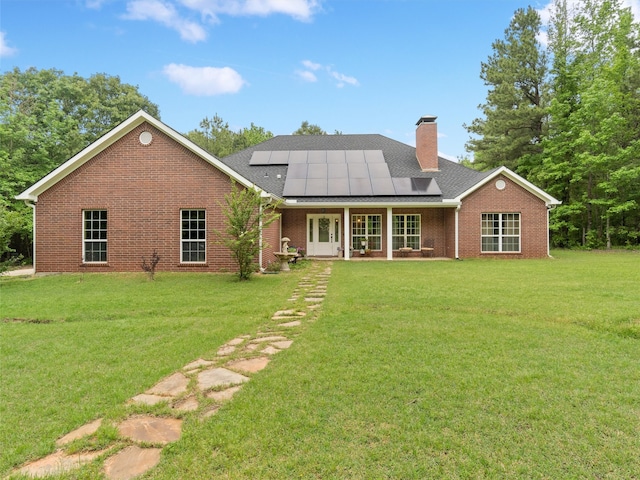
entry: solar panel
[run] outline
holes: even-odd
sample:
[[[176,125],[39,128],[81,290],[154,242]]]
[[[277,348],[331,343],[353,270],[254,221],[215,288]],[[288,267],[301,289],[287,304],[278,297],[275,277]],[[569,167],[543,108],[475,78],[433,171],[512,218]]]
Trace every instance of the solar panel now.
[[[270,151],[253,151],[250,161],[250,165],[265,165],[269,164],[269,160],[271,153]]]
[[[369,171],[366,164],[362,163],[362,164],[357,163],[355,164],[349,164],[348,166],[349,178],[369,178]]]
[[[307,179],[307,170],[308,166],[306,163],[302,164],[302,163],[295,164],[289,165],[287,173],[287,180],[291,178],[292,179]],[[285,184],[286,186],[286,181]]]
[[[337,164],[327,163],[327,177],[330,179],[344,178],[348,178],[348,168],[347,163]]]
[[[373,193],[370,180],[369,178],[355,178],[351,177],[349,180],[349,184],[351,196],[371,196]]]
[[[313,151],[315,150],[309,150],[308,153],[307,162],[311,164],[312,163],[326,163],[327,161],[327,151],[321,150]]]
[[[391,178],[371,178],[372,191],[373,195],[379,196],[392,196],[396,194],[394,186]]]
[[[283,195],[291,197],[310,196],[392,196],[441,195],[441,191],[435,179],[423,177],[414,177],[392,178],[382,150],[293,150],[291,151],[271,151],[253,152],[249,165],[288,165]]]
[[[364,152],[365,161],[370,164],[375,163],[384,163],[386,164],[383,154],[381,150],[364,150],[363,154]]]
[[[328,187],[327,194],[330,196],[350,196],[349,179],[345,177],[341,178],[328,178]]]
[[[307,163],[307,151],[290,151],[289,154],[289,164],[298,163]]]
[[[305,196],[326,196],[328,189],[328,182],[327,178],[314,179],[310,178],[306,180],[306,187]]]
[[[327,160],[326,158],[327,163],[332,164],[344,164],[346,160],[345,159],[345,151],[343,150],[330,150],[328,151],[327,152]]]
[[[327,170],[327,163],[321,164],[323,163],[316,164],[312,163],[308,165],[307,178],[312,179],[323,179],[321,178],[328,179]]]
[[[289,165],[289,151],[273,151],[270,158],[269,163],[271,165]]]

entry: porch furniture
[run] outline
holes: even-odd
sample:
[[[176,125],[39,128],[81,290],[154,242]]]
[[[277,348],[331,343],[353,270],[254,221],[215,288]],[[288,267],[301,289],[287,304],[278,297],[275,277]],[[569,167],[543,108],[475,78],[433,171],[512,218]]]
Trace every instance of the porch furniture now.
[[[413,252],[413,249],[410,247],[400,247],[399,250],[399,252],[402,257],[406,257],[409,253]]]
[[[425,239],[423,243],[423,245],[421,249],[421,253],[423,257],[431,257],[433,256],[434,248],[434,240],[432,239]]]

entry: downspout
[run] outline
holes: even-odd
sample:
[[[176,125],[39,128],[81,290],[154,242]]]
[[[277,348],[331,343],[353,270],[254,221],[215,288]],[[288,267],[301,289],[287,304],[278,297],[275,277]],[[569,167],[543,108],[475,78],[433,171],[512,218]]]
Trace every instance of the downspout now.
[[[33,209],[32,216],[32,223],[33,225],[32,230],[33,242],[32,249],[33,247],[32,256],[32,261],[34,270],[34,274],[37,270],[36,269],[36,208],[36,204],[29,200],[24,200],[24,203],[29,207]]]
[[[263,205],[264,204],[260,203],[259,214],[260,215],[259,222],[259,267],[261,271],[264,267],[263,266],[263,224],[262,219],[263,209]]]
[[[344,210],[344,229],[343,227],[344,235],[343,251],[344,253],[344,260],[348,261],[350,258],[350,252],[351,242],[349,241],[350,233],[350,224],[349,211],[349,207],[345,207]]]
[[[460,205],[456,207],[455,214],[455,259],[458,260],[459,258],[459,212],[461,205]]]
[[[393,260],[393,252],[392,245],[393,247],[392,232],[392,207],[387,207],[387,233],[386,238],[387,256],[387,260]]]

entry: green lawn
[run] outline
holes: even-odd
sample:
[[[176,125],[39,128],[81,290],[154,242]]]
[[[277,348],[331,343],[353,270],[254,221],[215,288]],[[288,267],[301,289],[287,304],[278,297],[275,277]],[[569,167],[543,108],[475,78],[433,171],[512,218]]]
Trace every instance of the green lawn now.
[[[267,369],[257,374],[219,413],[205,422],[187,416],[182,439],[163,451],[163,461],[144,478],[598,478],[639,478],[640,453],[640,253],[554,252],[556,259],[523,261],[470,260],[459,262],[334,262],[327,297],[317,321],[308,324],[290,349],[276,356]],[[0,414],[3,426],[1,476],[13,465],[52,449],[54,440],[73,427],[104,414],[190,360],[209,354],[235,334],[253,332],[283,305],[303,271],[298,270],[289,275],[263,277],[242,285],[225,276],[160,275],[154,284],[138,276],[64,276],[25,281],[1,281],[2,317],[56,320],[48,324],[7,322],[0,325],[2,384]],[[69,360],[79,344],[81,353],[77,360]],[[92,379],[91,370],[99,371],[99,380]]]

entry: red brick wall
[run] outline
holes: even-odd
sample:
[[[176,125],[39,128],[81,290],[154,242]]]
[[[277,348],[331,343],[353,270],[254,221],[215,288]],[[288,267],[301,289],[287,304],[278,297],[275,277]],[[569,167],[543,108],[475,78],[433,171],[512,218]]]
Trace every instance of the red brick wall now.
[[[237,271],[228,249],[218,243],[213,230],[223,231],[224,227],[219,204],[230,190],[230,178],[156,129],[145,123],[135,129],[39,196],[36,209],[36,267],[38,272],[116,271],[141,271],[141,256],[149,257],[156,248],[161,259],[157,267],[158,271]],[[206,209],[207,264],[180,264],[180,209]],[[82,264],[83,212],[87,209],[106,209],[108,213],[108,264]],[[138,141],[141,131],[149,131],[154,135],[151,145],[144,146]]]
[[[459,258],[478,257],[519,258],[542,258],[548,256],[547,243],[548,234],[547,227],[547,209],[543,201],[504,176],[499,176],[506,184],[505,190],[498,190],[495,186],[497,178],[491,181],[464,199],[459,214]],[[520,213],[521,241],[521,253],[481,253],[481,213]]]

